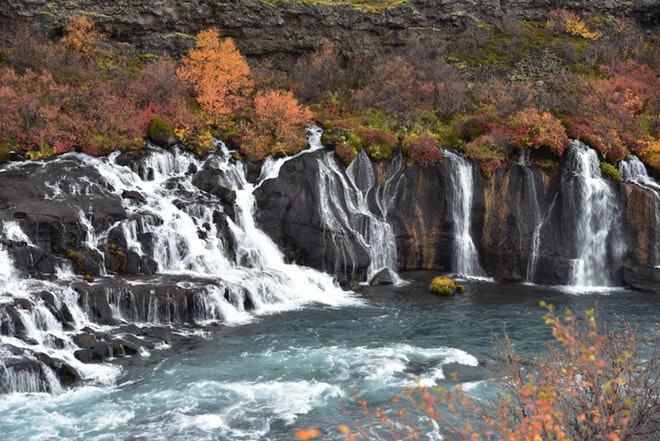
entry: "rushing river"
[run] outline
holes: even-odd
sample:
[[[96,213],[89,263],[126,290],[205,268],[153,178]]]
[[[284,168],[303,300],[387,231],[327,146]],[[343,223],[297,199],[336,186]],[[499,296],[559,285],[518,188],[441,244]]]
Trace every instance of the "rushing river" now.
[[[382,405],[417,378],[424,384],[451,385],[448,373],[457,372],[459,381],[474,386],[474,393],[487,386],[488,368],[492,355],[490,349],[492,332],[501,332],[504,321],[515,345],[522,350],[541,350],[550,336],[538,301],[544,300],[563,310],[566,306],[578,312],[594,307],[602,320],[609,320],[616,312],[639,326],[640,332],[647,332],[659,324],[660,299],[657,295],[613,289],[601,294],[574,294],[556,288],[469,281],[464,294],[450,298],[434,296],[425,290],[433,274],[423,272],[402,274],[411,283],[397,287],[371,287],[356,295],[348,294],[344,306],[317,305],[261,317],[248,324],[206,329],[205,335],[182,338],[171,347],[154,350],[150,354],[117,361],[125,373],[114,387],[80,387],[57,394],[11,394],[0,397],[0,431],[7,440],[291,440],[296,427],[318,427],[324,432],[323,439],[341,439],[337,424],[348,424],[362,412],[350,404],[346,413],[340,412],[339,398],[346,403],[354,387],[371,405]]]

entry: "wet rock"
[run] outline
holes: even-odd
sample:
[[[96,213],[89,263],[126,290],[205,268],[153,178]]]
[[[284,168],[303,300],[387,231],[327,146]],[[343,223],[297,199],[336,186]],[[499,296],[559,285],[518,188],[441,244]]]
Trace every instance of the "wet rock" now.
[[[78,350],[74,352],[74,356],[79,360],[85,363],[99,362],[103,362],[110,358],[115,358],[128,356],[137,354],[139,351],[139,347],[130,342],[117,338],[113,339],[113,340],[105,342],[99,342],[87,348]]]
[[[368,250],[364,246],[350,231],[328,231],[322,219],[321,198],[328,196],[320,194],[318,156],[328,154],[325,150],[300,156],[287,162],[282,166],[278,178],[265,181],[255,192],[258,208],[256,218],[259,225],[280,247],[288,260],[333,273],[341,282],[364,278],[370,262]],[[332,244],[340,243],[353,252],[347,253]]]
[[[139,191],[131,190],[124,190],[122,193],[122,198],[127,199],[140,203],[146,203],[146,198]]]
[[[230,205],[234,204],[236,200],[236,192],[225,185],[226,180],[224,179],[222,171],[214,168],[205,168],[195,174],[191,183],[201,190],[207,192],[216,196],[223,202]]]
[[[623,277],[626,284],[634,288],[639,290],[656,292],[660,293],[660,267],[646,266],[639,266],[641,265],[632,266],[628,265],[624,267],[623,273]]]
[[[81,380],[80,376],[77,370],[61,359],[54,358],[42,353],[36,353],[35,357],[54,372],[62,386],[67,387],[73,386]]]
[[[98,343],[96,336],[92,333],[82,333],[72,337],[72,341],[81,348],[90,348]]]
[[[384,268],[374,275],[368,283],[373,286],[390,285],[395,283],[394,278],[392,271],[388,268]]]

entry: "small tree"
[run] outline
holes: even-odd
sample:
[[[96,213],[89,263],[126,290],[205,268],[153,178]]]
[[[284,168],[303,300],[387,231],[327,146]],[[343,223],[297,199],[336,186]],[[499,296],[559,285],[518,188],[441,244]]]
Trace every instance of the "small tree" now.
[[[94,54],[97,44],[106,39],[105,35],[96,30],[92,21],[81,15],[70,17],[68,24],[64,27],[64,36],[62,42],[66,49],[72,52],[81,54],[84,57],[90,57]]]
[[[270,153],[276,156],[296,154],[308,144],[304,129],[312,124],[312,113],[306,108],[301,106],[290,91],[280,91],[268,90],[257,94],[254,99],[254,112],[252,124],[245,124],[239,129],[242,133],[240,151],[254,161],[262,160],[264,156]]]
[[[246,105],[248,96],[253,86],[249,66],[230,37],[220,41],[218,29],[212,28],[200,32],[197,36],[196,44],[182,60],[182,66],[177,69],[177,75],[183,82],[191,87],[202,110],[208,117],[207,124],[215,124],[225,119]]]

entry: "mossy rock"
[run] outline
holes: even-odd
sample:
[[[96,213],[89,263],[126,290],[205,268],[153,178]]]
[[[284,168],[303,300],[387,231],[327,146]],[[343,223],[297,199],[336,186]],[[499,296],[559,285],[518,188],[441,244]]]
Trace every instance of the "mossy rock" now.
[[[436,294],[445,295],[452,295],[458,292],[464,292],[464,287],[452,279],[444,276],[438,276],[433,279],[429,287],[429,291]]]
[[[603,174],[609,177],[615,182],[619,183],[623,181],[623,180],[618,171],[614,166],[606,162],[600,162],[600,169],[602,173]]]
[[[66,250],[66,257],[78,266],[81,266],[84,262],[84,255],[80,252],[71,249],[67,249],[69,250]]]
[[[176,144],[178,140],[174,132],[173,127],[160,117],[153,117],[150,122],[147,132],[147,136],[152,142],[161,147],[168,147]]]

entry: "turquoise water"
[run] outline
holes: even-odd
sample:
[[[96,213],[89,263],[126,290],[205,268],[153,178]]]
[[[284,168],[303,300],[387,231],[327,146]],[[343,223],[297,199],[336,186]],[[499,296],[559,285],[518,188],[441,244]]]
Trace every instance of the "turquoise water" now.
[[[117,385],[110,387],[82,387],[56,395],[40,394],[14,394],[0,397],[0,432],[6,440],[291,440],[296,427],[318,427],[324,432],[323,439],[342,439],[335,426],[350,423],[361,411],[349,403],[347,413],[340,412],[339,398],[346,403],[354,388],[374,406],[388,402],[395,394],[418,379],[424,384],[450,385],[449,372],[457,372],[459,381],[482,388],[487,387],[491,335],[501,331],[504,322],[518,349],[539,351],[551,334],[541,318],[544,312],[538,301],[544,300],[562,310],[567,307],[579,311],[594,307],[602,320],[610,320],[616,311],[640,326],[640,332],[647,332],[660,324],[660,299],[659,295],[612,289],[602,294],[577,294],[546,287],[467,281],[465,294],[450,298],[436,297],[425,290],[433,274],[420,272],[402,275],[412,283],[401,287],[366,288],[349,307],[317,306],[260,317],[248,325],[208,328],[204,337],[189,336],[153,353],[120,362],[124,373]]]

